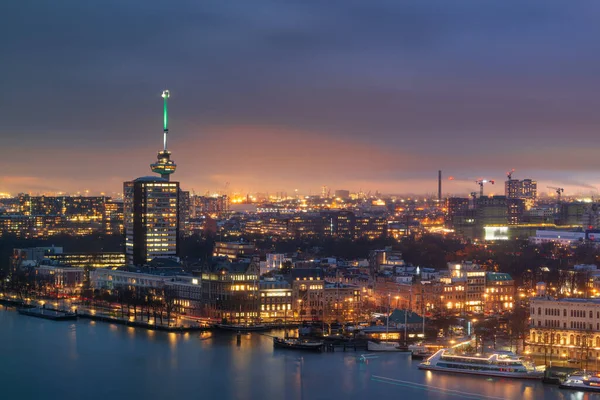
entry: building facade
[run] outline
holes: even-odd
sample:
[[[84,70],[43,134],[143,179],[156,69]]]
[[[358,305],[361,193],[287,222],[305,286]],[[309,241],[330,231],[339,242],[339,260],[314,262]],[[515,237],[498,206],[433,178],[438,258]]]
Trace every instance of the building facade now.
[[[539,355],[545,355],[556,360],[574,359],[592,363],[600,357],[600,299],[556,299],[548,297],[541,297],[530,300],[530,333],[528,343],[533,353]]]
[[[128,265],[144,265],[156,257],[177,257],[179,252],[179,183],[155,177],[143,177],[132,181],[124,183],[124,220],[126,261]]]

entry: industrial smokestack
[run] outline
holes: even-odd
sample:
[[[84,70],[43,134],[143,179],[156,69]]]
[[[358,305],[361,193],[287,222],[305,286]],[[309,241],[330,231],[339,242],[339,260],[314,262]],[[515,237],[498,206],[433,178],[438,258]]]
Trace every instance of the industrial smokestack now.
[[[440,169],[438,172],[438,204],[441,204],[442,200],[442,172]]]

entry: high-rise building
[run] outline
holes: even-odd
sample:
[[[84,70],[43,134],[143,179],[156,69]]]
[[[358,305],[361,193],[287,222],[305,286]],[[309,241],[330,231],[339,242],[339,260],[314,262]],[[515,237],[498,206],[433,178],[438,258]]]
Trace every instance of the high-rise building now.
[[[157,257],[175,257],[179,255],[179,195],[180,191],[178,182],[170,182],[165,179],[156,177],[143,177],[132,181],[124,183],[124,223],[126,252],[126,261],[128,265],[143,265]]]
[[[341,190],[335,190],[335,197],[341,199],[345,200],[350,198],[350,191],[348,190],[343,190],[339,189]]]
[[[537,197],[537,182],[533,180],[529,179],[517,180],[519,179],[510,179],[505,182],[505,196],[509,199],[522,199],[526,201],[526,205],[528,209],[534,204]]]
[[[189,230],[190,216],[191,205],[190,202],[190,192],[186,191],[180,190],[179,197],[179,231],[182,236],[187,236],[192,233],[190,229]]]

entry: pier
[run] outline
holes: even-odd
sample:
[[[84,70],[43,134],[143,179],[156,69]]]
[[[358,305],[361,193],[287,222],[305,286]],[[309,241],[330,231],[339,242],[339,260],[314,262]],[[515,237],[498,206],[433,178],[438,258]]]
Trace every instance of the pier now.
[[[142,321],[116,317],[99,313],[83,312],[76,314],[81,318],[110,323],[152,330],[178,333],[207,331],[212,329],[209,327],[205,327],[198,325],[184,325],[176,326],[157,323],[151,323],[146,321]]]

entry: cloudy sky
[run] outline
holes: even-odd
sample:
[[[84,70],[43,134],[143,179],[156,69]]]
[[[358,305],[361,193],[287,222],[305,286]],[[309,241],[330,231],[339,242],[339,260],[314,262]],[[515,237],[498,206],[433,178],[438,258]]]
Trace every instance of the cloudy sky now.
[[[444,192],[468,192],[476,189],[474,178],[503,179],[507,170],[516,168],[515,178],[536,178],[541,186],[563,186],[568,191],[589,192],[600,186],[600,29],[600,1],[557,1],[301,0],[293,1],[245,0],[161,1],[149,0],[59,1],[7,0],[0,7],[0,72],[3,94],[0,98],[0,169],[0,191],[19,192],[71,191],[119,193],[123,181],[150,174],[149,166],[162,146],[162,89],[170,89],[170,149],[179,168],[173,178],[199,193],[222,190],[226,182],[237,192],[319,192],[321,187],[394,193],[434,193],[437,189],[437,170],[461,179],[445,182]],[[496,184],[491,192],[503,192],[503,185]]]

